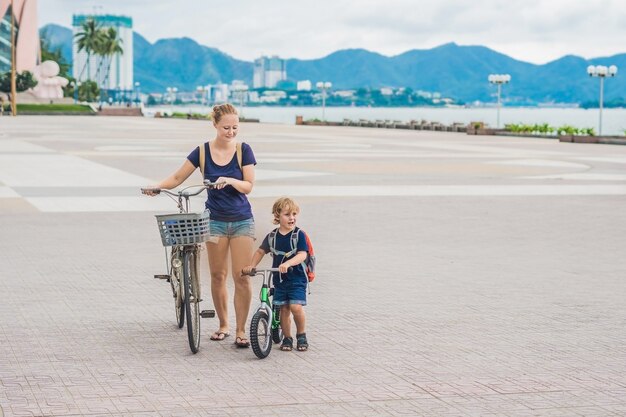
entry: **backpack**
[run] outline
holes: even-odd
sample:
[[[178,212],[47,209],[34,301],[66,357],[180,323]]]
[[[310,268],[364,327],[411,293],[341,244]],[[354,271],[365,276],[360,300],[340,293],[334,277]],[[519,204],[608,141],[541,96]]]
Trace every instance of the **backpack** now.
[[[300,228],[296,227],[291,233],[290,238],[290,243],[291,249],[289,252],[285,252],[276,250],[276,235],[278,231],[278,228],[274,229],[268,236],[268,240],[270,251],[273,256],[281,255],[288,258],[294,255],[297,250],[298,237]],[[316,276],[315,271],[316,257],[314,251],[313,246],[307,233],[302,230],[308,247],[308,256],[301,264],[307,276],[309,282],[313,282]]]
[[[205,158],[206,160],[205,153],[205,145],[204,143],[199,146],[199,167],[204,180]],[[242,169],[242,145],[240,142],[236,142],[236,152],[238,165],[241,171]]]

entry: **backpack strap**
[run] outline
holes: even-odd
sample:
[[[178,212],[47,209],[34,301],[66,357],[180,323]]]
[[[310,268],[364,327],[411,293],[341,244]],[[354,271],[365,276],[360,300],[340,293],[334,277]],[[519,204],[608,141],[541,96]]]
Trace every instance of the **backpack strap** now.
[[[205,142],[199,146],[199,167],[204,180],[205,159],[206,161],[205,150]],[[242,145],[240,142],[236,142],[236,153],[238,165],[241,171],[242,169]]]
[[[199,166],[203,179],[204,179],[205,159],[205,145],[203,142],[199,147]]]
[[[288,258],[292,256],[296,253],[297,249],[298,237],[298,228],[296,228],[291,232],[290,239],[291,250],[288,252],[276,250],[276,239],[278,231],[278,227],[269,233],[268,238],[268,242],[270,249],[271,254],[274,256],[284,256],[284,258]]]
[[[242,143],[240,142],[236,142],[236,152],[238,165],[241,171],[243,172],[242,169]]]

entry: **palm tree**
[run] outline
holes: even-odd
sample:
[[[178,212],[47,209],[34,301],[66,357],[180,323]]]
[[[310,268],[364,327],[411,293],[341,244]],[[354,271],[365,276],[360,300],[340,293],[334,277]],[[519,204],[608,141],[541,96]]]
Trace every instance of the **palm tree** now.
[[[102,41],[103,33],[100,25],[92,18],[88,18],[82,24],[82,30],[74,35],[77,40],[78,53],[84,49],[87,54],[87,59],[85,64],[82,69],[78,78],[79,80],[81,77],[86,67],[87,69],[87,79],[91,79],[90,64],[89,66],[91,55],[98,50]]]
[[[118,36],[116,29],[110,26],[108,29],[102,29],[102,41],[98,48],[97,53],[103,57],[98,68],[98,72],[100,72],[102,66],[106,61],[105,68],[106,70],[103,79],[103,86],[105,86],[108,80],[113,57],[117,54],[123,54],[122,41]]]

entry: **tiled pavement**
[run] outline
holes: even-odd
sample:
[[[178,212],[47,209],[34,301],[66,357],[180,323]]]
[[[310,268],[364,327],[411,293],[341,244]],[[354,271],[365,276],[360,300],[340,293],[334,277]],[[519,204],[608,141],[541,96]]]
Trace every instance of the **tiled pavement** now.
[[[219,343],[207,340],[216,320],[204,319],[201,352],[191,355],[184,331],[176,329],[168,285],[150,278],[165,267],[153,213],[174,208],[165,198],[139,197],[137,187],[152,183],[180,165],[189,150],[212,133],[209,124],[199,121],[120,118],[25,116],[0,120],[0,416],[102,416],[273,415],[576,416],[626,416],[626,258],[626,146],[563,144],[552,140],[478,137],[447,133],[253,124],[242,124],[241,137],[252,145],[258,158],[258,180],[252,197],[259,238],[271,228],[269,209],[276,195],[294,194],[302,205],[301,224],[313,236],[320,270],[307,307],[310,352],[276,352],[259,361],[250,350],[234,349],[231,338]],[[203,263],[205,307],[210,308],[206,267]]]

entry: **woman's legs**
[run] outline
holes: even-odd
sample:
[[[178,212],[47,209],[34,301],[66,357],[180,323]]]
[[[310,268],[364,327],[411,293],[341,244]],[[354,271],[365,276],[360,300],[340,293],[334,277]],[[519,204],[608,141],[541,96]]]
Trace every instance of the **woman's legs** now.
[[[245,327],[250,308],[252,292],[251,288],[250,277],[242,274],[242,269],[249,264],[252,257],[253,239],[247,236],[238,236],[230,239],[230,246],[232,262],[232,274],[235,286],[234,297],[234,301],[236,320],[236,337],[245,338]]]
[[[229,239],[226,237],[220,237],[217,243],[206,243],[211,279],[211,293],[214,305],[219,321],[219,330],[215,333],[222,332],[226,334],[229,332],[228,313],[228,293],[226,283],[227,275],[228,271],[227,258],[229,247]],[[223,337],[214,335],[214,338],[220,339]]]

